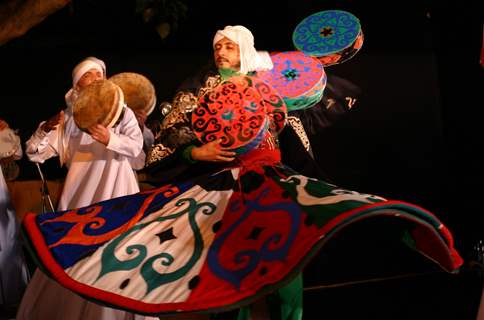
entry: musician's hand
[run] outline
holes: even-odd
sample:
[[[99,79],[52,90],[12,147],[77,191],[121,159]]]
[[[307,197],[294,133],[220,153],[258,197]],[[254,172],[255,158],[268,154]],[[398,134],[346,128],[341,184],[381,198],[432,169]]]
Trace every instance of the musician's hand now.
[[[60,112],[52,117],[43,124],[41,128],[42,128],[43,131],[47,133],[54,129],[59,123],[64,122],[64,111],[60,111]]]
[[[107,146],[109,142],[110,136],[110,131],[105,127],[99,124],[97,124],[88,128],[87,127],[88,133],[89,132],[93,139]]]
[[[143,130],[147,117],[147,112],[143,110],[138,110],[134,111],[135,116],[138,122],[138,124],[141,130]]]
[[[200,161],[228,162],[233,161],[235,158],[236,153],[234,152],[228,151],[220,147],[221,139],[205,144],[200,147],[194,147],[191,151],[191,155],[192,159]]]
[[[7,122],[0,118],[0,131],[1,131],[9,127],[8,123]]]

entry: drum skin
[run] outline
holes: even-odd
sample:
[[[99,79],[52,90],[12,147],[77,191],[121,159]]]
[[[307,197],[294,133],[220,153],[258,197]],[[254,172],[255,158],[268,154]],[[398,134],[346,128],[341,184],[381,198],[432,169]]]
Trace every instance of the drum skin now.
[[[132,109],[135,113],[139,110],[143,111],[148,115],[153,111],[156,104],[156,95],[154,86],[148,78],[141,74],[132,72],[122,72],[111,77],[108,79],[120,87],[124,95],[124,100],[128,107]]]
[[[99,124],[107,128],[111,128],[116,122],[121,114],[124,103],[123,93],[120,88],[116,84],[109,80],[100,80],[92,83],[82,90],[73,105],[73,114],[75,123],[81,130],[85,131],[90,127],[94,125]]]

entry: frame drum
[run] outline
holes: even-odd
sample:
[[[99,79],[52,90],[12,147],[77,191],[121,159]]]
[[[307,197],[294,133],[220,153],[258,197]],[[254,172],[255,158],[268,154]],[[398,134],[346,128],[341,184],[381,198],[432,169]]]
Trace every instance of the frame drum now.
[[[82,90],[73,105],[73,115],[75,123],[81,130],[85,131],[90,127],[97,124],[100,124],[107,128],[113,127],[119,118],[123,109],[124,103],[124,98],[120,87],[111,81],[109,80],[100,80],[92,83]]]
[[[120,87],[124,95],[124,100],[128,107],[134,111],[141,110],[145,111],[147,115],[151,114],[156,104],[156,97],[155,88],[148,78],[140,74],[131,72],[125,72],[114,75],[108,79]]]

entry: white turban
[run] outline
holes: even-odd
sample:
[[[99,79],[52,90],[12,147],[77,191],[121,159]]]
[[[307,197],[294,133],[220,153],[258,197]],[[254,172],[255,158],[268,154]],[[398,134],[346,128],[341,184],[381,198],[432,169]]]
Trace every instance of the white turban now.
[[[264,51],[256,51],[254,44],[254,38],[250,30],[240,25],[235,26],[227,26],[222,30],[218,30],[213,39],[213,46],[224,37],[238,44],[240,52],[240,72],[246,74],[251,71],[256,71],[269,70],[273,68],[273,64],[268,52]]]
[[[72,88],[66,93],[65,98],[67,105],[71,106],[74,100],[77,98],[78,94],[77,90],[75,88],[77,83],[82,76],[88,71],[92,69],[96,69],[102,72],[105,79],[106,77],[106,67],[105,63],[101,60],[97,58],[93,57],[87,57],[82,61],[73,69],[72,73],[72,77],[73,81]]]
[[[94,62],[100,65],[102,69],[104,77],[106,77],[106,66],[103,60],[97,58],[92,56],[86,58],[83,60],[89,60]]]
[[[82,61],[73,69],[72,74],[73,83],[73,87],[75,87],[80,78],[88,71],[92,69],[96,69],[100,71],[103,75],[105,78],[106,74],[106,68],[105,63],[101,60],[94,57],[88,57]]]

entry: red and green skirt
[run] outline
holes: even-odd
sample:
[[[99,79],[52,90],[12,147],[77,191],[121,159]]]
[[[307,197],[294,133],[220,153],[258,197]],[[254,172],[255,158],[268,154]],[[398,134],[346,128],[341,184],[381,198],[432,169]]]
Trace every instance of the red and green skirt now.
[[[455,250],[450,232],[433,214],[415,205],[398,201],[389,201],[378,196],[360,193],[303,176],[280,164],[271,157],[271,151],[264,150],[259,156],[246,158],[238,167],[228,168],[214,174],[208,174],[189,181],[169,185],[67,211],[41,214],[28,214],[23,221],[23,231],[29,246],[41,269],[65,287],[95,302],[136,313],[155,315],[198,312],[218,312],[240,307],[282,287],[300,273],[307,262],[321,251],[328,240],[337,237],[339,230],[364,219],[382,216],[403,220],[411,226],[409,233],[413,238],[414,248],[449,272],[455,272],[463,262]]]

